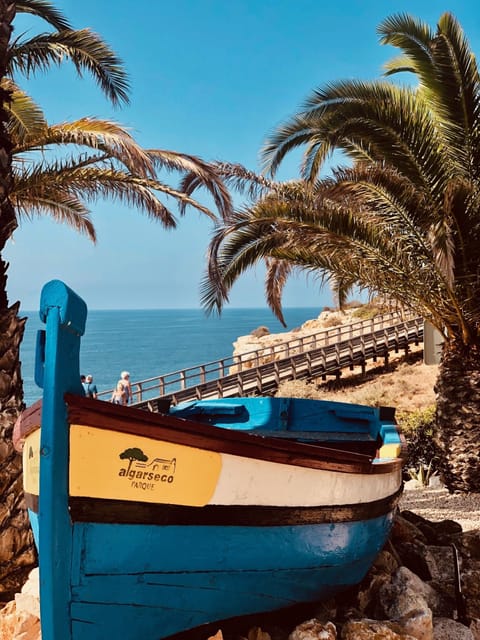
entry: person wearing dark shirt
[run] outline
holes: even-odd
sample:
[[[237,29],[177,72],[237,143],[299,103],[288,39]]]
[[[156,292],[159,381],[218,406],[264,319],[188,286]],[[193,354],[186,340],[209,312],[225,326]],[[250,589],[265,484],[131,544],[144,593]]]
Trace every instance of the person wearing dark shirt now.
[[[93,382],[93,376],[91,375],[87,375],[85,381],[84,385],[85,393],[86,397],[88,397],[96,399],[98,394],[98,391],[96,386]]]

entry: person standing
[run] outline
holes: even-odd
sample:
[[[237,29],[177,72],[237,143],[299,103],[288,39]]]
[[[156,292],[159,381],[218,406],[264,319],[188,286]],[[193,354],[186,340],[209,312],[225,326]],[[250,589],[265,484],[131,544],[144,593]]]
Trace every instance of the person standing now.
[[[98,391],[96,386],[93,382],[93,376],[91,375],[87,375],[85,381],[84,385],[85,393],[86,397],[91,397],[89,398],[97,399]]]
[[[112,392],[111,402],[115,404],[124,405],[126,404],[126,393],[123,382],[119,380],[114,391]]]
[[[121,371],[121,377],[119,381],[123,386],[125,393],[125,404],[131,404],[133,400],[133,396],[132,391],[130,380],[130,373],[127,371]]]

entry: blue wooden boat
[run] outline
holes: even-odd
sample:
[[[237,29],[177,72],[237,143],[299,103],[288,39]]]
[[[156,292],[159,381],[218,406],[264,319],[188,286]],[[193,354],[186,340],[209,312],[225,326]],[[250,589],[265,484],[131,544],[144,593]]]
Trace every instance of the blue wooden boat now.
[[[40,314],[47,327],[38,335],[36,381],[43,389],[43,399],[25,411],[15,427],[15,443],[23,452],[25,496],[39,554],[42,640],[159,639],[212,622],[326,599],[361,581],[387,539],[402,488],[401,469],[402,443],[391,410],[342,403],[284,398],[237,398],[199,401],[151,412],[83,397],[79,374],[80,339],[84,332],[87,312],[85,303],[61,281],[51,281],[42,290]]]

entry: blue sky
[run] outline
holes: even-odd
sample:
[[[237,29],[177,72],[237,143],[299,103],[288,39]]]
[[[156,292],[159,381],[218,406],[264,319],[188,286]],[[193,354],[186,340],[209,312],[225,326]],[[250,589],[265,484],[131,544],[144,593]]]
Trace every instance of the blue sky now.
[[[449,4],[432,0],[397,1],[353,0],[326,3],[315,0],[122,0],[62,0],[55,3],[77,28],[89,27],[103,36],[125,63],[131,82],[131,105],[114,111],[89,76],[79,80],[70,65],[22,84],[43,107],[51,123],[88,115],[115,119],[131,128],[138,141],[146,147],[170,149],[198,155],[205,159],[238,162],[259,171],[259,152],[267,134],[294,112],[313,88],[333,80],[352,78],[372,79],[380,76],[382,65],[394,52],[378,43],[376,27],[386,16],[405,11],[434,24],[443,11],[452,11],[462,23],[474,51],[480,56],[480,14],[475,0],[458,0]],[[72,230],[44,219],[23,223],[4,253],[10,263],[8,289],[11,303],[20,298],[23,310],[37,309],[41,285],[53,278],[63,279],[83,297],[91,308],[105,309],[150,308],[194,308],[200,306],[199,284],[205,265],[204,257],[211,233],[211,222],[191,208],[174,231],[167,231],[138,212],[112,202],[99,202],[92,207],[99,240],[95,246]],[[284,306],[321,306],[331,303],[330,294],[312,278],[298,277],[289,282],[284,297]],[[229,307],[265,307],[263,273],[261,268],[242,277],[233,289]],[[298,176],[299,155],[291,154],[278,176],[283,179]],[[44,29],[38,20],[32,34]],[[23,20],[18,32],[27,27]]]

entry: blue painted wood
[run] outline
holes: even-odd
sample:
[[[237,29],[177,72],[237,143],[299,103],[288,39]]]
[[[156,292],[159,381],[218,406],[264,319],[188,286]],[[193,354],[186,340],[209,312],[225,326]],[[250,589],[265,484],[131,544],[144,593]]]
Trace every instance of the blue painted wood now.
[[[99,640],[107,634],[120,634],[126,640],[135,640],[140,637],[158,637],[159,629],[164,636],[217,619],[273,610],[299,603],[328,598],[347,586],[361,581],[380,549],[391,525],[392,514],[363,522],[277,527],[199,527],[79,524],[75,524],[74,564],[79,572],[72,590],[75,640]]]
[[[392,516],[384,516],[367,521],[288,526],[263,527],[175,526],[96,524],[74,524],[83,531],[80,538],[75,538],[79,545],[74,552],[82,557],[82,569],[85,574],[115,574],[133,570],[137,573],[188,571],[212,571],[256,569],[260,571],[278,568],[306,568],[324,563],[335,564],[347,558],[355,559],[378,551]]]
[[[298,431],[315,433],[316,438],[321,439],[321,433],[338,434],[343,440],[347,437],[360,440],[368,439],[376,440],[381,424],[378,408],[337,402],[305,399],[260,397],[229,398],[193,401],[178,404],[170,409],[170,413],[178,417],[194,419],[221,427],[256,432],[266,432],[273,434],[281,431],[294,433]],[[392,421],[391,428],[396,432],[396,426]]]
[[[70,607],[70,572],[72,528],[68,510],[68,478],[69,436],[64,399],[64,392],[82,393],[79,371],[80,336],[84,333],[87,311],[85,303],[61,281],[55,280],[46,284],[42,290],[40,306],[40,317],[46,325],[46,340],[38,342],[37,365],[36,370],[43,383],[42,424],[40,450],[41,463],[38,526],[38,540],[41,600],[40,605],[43,639],[48,640],[71,640]]]

